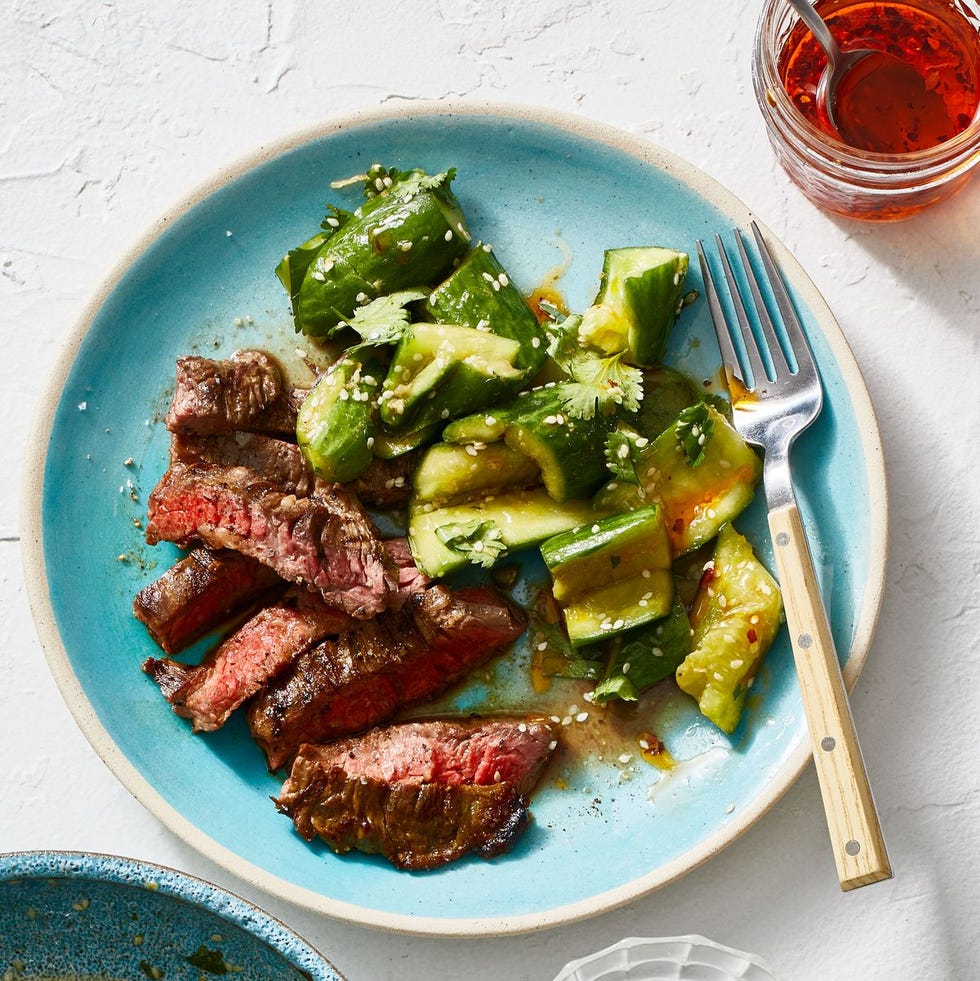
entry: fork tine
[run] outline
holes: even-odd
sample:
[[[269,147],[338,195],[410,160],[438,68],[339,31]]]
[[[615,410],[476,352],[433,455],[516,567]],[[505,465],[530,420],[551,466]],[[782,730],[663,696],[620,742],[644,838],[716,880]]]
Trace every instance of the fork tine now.
[[[760,289],[759,283],[746,251],[741,232],[735,228],[735,237],[743,268],[752,296],[760,327],[772,364],[774,375],[770,380],[775,381],[788,375],[791,370],[787,362],[784,352]]]
[[[721,235],[716,235],[716,241],[729,291],[738,322],[745,352],[753,379],[751,388],[756,388],[768,375],[746,311],[740,290],[732,269]]]
[[[721,354],[723,364],[729,373],[744,387],[745,383],[743,378],[739,360],[735,350],[713,277],[704,252],[702,241],[698,240],[696,245],[708,306]]]
[[[797,363],[797,371],[805,378],[815,378],[817,374],[814,357],[807,338],[785,286],[783,278],[768,246],[756,222],[752,221],[751,227],[775,300],[780,312],[791,352]]]

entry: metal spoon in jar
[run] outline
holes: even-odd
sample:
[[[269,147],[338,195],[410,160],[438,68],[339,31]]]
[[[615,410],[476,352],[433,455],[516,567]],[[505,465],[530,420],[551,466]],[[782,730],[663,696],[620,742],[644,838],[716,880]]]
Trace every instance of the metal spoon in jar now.
[[[826,24],[808,0],[785,0],[797,12],[827,55],[827,65],[819,81],[816,93],[816,105],[822,108],[830,125],[848,145],[861,149],[887,153],[907,152],[940,143],[953,131],[945,103],[937,92],[927,89],[925,80],[908,62],[882,51],[865,48],[842,51]],[[934,119],[938,125],[937,133],[917,133],[917,125],[921,119]]]

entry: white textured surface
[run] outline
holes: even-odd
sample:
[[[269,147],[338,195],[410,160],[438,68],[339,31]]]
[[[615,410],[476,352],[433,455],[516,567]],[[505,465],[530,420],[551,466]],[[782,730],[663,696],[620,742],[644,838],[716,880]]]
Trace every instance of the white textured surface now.
[[[458,978],[548,981],[565,962],[630,935],[700,934],[764,957],[783,980],[970,979],[980,976],[977,923],[980,912],[980,768],[977,764],[980,612],[980,465],[975,446],[980,427],[980,179],[946,206],[899,226],[861,226],[820,214],[800,196],[773,162],[751,91],[749,65],[757,3],[704,0],[446,0],[416,3],[271,1],[254,3],[128,0],[118,3],[6,0],[0,36],[0,279],[0,411],[7,437],[0,447],[0,759],[0,849],[77,848],[136,855],[203,875],[266,906],[321,948],[352,981]],[[18,477],[37,392],[80,308],[121,254],[156,217],[213,172],[252,148],[335,113],[392,102],[446,96],[536,103],[597,118],[644,135],[702,168],[742,198],[794,251],[834,310],[861,364],[880,420],[889,474],[892,548],[882,618],[853,705],[895,870],[895,879],[843,896],[837,887],[815,780],[809,771],[764,820],[725,852],[679,882],[620,911],[574,926],[515,939],[460,942],[393,937],[324,920],[258,893],[192,853],[128,796],[79,734],[48,672],[27,609],[18,545]]]

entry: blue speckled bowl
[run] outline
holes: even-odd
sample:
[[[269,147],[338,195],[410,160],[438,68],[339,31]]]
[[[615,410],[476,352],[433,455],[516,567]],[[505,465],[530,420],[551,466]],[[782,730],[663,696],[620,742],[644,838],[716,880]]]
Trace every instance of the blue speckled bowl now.
[[[217,976],[187,960],[203,948],[238,981],[344,981],[328,961],[282,923],[246,901],[204,881],[175,870],[127,858],[87,853],[40,851],[0,855],[0,979],[94,976],[128,981],[149,976],[178,981]]]

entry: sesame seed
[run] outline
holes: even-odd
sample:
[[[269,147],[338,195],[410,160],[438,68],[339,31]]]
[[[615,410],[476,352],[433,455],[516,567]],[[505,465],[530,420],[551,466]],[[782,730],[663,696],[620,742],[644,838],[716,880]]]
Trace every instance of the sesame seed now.
[[[600,524],[596,523],[592,525],[591,531],[593,534],[597,534],[600,530]]]
[[[531,346],[536,349],[540,347],[541,341],[539,337],[534,337],[531,341]]]
[[[585,711],[582,711],[575,716],[577,722],[582,723],[588,719],[589,713]]]
[[[744,660],[740,658],[735,658],[730,663],[731,668],[736,670],[742,667],[744,663]]]
[[[444,238],[447,242],[451,241],[453,237],[453,231],[450,229],[445,232]]]
[[[632,666],[630,661],[628,661],[623,664],[622,668],[622,672],[624,676],[630,672]]]
[[[572,716],[566,716],[562,718],[561,723],[562,726],[567,726],[571,724],[572,720]]]
[[[557,747],[557,742],[556,740],[552,740],[549,744],[549,750],[552,751]]]
[[[538,651],[542,651],[547,650],[548,646],[548,641],[544,641],[539,643],[536,648]]]
[[[623,753],[618,757],[619,763],[627,764],[631,762],[633,758],[631,754]]]
[[[340,223],[336,217],[327,217],[326,222],[330,227],[335,228],[339,227]]]
[[[527,726],[524,722],[520,723],[518,727],[519,731],[523,733],[527,731]]]
[[[498,278],[498,280],[501,286],[505,286],[509,285],[509,280],[505,272],[501,272]]]

